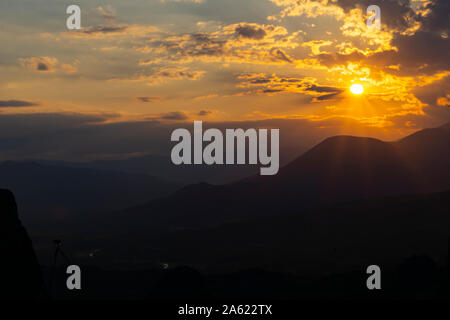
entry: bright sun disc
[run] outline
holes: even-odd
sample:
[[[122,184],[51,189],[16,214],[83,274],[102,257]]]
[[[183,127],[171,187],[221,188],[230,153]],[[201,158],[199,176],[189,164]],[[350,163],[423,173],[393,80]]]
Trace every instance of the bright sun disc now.
[[[353,84],[352,86],[351,84],[350,91],[354,94],[359,95],[363,93],[364,91],[364,89],[362,85],[358,84]]]

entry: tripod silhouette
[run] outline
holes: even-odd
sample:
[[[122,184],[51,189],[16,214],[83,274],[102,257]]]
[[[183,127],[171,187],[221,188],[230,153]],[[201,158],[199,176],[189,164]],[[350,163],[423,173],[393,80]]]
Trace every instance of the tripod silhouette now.
[[[55,250],[54,255],[52,272],[51,274],[49,286],[49,289],[50,297],[53,290],[53,283],[55,272],[58,256],[60,256],[64,259],[67,264],[71,265],[71,262],[67,255],[66,255],[62,249],[62,241],[60,240],[54,240],[53,242],[55,245]]]

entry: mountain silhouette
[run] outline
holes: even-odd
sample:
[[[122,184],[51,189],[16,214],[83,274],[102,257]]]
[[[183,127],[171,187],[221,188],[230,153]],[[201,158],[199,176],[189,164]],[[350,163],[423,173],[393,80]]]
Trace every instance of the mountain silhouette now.
[[[44,165],[33,162],[18,162],[8,161],[0,164],[0,186],[13,191],[18,199],[23,217],[28,221],[38,221],[42,223],[44,219],[52,219],[59,220],[74,217],[79,217],[97,211],[117,210],[141,203],[151,198],[159,197],[170,193],[177,189],[177,185],[150,176],[84,168],[75,168]]]
[[[303,209],[335,203],[375,197],[415,194],[450,190],[450,177],[448,172],[450,131],[447,125],[437,128],[423,130],[396,142],[384,142],[376,139],[347,136],[337,136],[326,139],[284,167],[274,176],[253,176],[231,184],[215,186],[204,183],[188,186],[165,198],[157,199],[146,204],[123,211],[116,216],[121,217],[126,215],[133,220],[140,221],[143,228],[196,228],[255,218],[296,212]]]
[[[215,184],[224,184],[233,182],[258,173],[259,171],[259,165],[255,165],[225,166],[221,165],[203,166],[178,166],[173,164],[170,155],[170,149],[165,156],[157,155],[149,155],[134,157],[126,159],[100,160],[95,160],[81,163],[73,162],[42,160],[35,160],[35,162],[45,165],[49,165],[63,167],[82,168],[86,168],[121,172],[135,174],[145,174],[160,178],[167,181],[172,181],[177,184],[186,185],[204,182]],[[286,164],[308,149],[300,145],[295,148],[283,148],[279,151],[283,154],[281,161],[281,165]]]
[[[450,137],[450,123],[437,128],[425,129],[417,132],[393,144],[399,149],[402,154],[406,155],[411,167],[416,167],[417,171],[420,175],[421,181],[428,190],[435,191],[444,190],[449,188],[450,174],[448,167],[450,163]]]
[[[9,190],[0,189],[0,250],[2,257],[2,261],[0,265],[0,273],[2,277],[0,292],[0,297],[15,298],[38,298],[41,293],[43,283],[42,282],[40,267],[33,249],[31,241],[25,229],[18,218],[17,207],[13,194]]]

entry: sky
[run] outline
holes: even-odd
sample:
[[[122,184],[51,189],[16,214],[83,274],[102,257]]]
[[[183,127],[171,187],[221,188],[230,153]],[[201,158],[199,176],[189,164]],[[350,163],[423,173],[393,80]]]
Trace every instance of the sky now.
[[[2,0],[0,4],[0,159],[45,158],[82,160],[164,152],[158,146],[168,142],[170,129],[192,125],[193,120],[201,120],[215,127],[279,127],[292,144],[310,146],[326,136],[338,134],[366,135],[392,141],[423,128],[439,126],[450,121],[449,0],[225,0],[138,0],[134,1]],[[68,30],[66,8],[74,3],[81,7],[81,30]],[[374,3],[381,8],[381,29],[368,28],[366,8]],[[349,89],[352,84],[362,84],[365,93],[359,95],[352,94]]]

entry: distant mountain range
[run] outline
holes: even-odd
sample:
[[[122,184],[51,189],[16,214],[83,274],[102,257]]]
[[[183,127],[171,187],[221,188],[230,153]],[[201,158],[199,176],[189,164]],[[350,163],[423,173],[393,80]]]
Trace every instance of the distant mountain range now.
[[[303,154],[284,166],[276,176],[261,176],[256,173],[259,167],[247,166],[199,166],[173,166],[168,158],[153,156],[122,160],[98,161],[85,164],[54,162],[3,162],[0,166],[0,187],[12,190],[16,195],[24,221],[28,224],[50,220],[67,220],[81,218],[85,221],[92,219],[99,223],[104,220],[120,228],[124,226],[157,229],[197,228],[244,220],[292,213],[304,209],[336,203],[367,198],[435,192],[450,190],[450,152],[450,124],[438,128],[426,129],[395,142],[384,142],[376,139],[345,136],[337,136],[326,139],[305,153],[301,150],[289,154]],[[178,173],[183,184],[195,177],[200,182],[211,173],[208,180],[241,180],[222,185],[212,185],[204,182],[190,185],[179,189],[179,184],[168,182]],[[147,170],[163,175],[170,171],[167,177],[161,178],[141,173]],[[106,216],[93,214],[97,212],[116,212]],[[96,168],[87,168],[88,164]]]
[[[374,263],[381,264],[392,262],[398,263],[403,259],[416,254],[426,254],[442,265],[446,263],[450,234],[450,191],[423,195],[385,197],[341,203],[309,210],[299,210],[287,215],[279,215],[242,222],[230,223],[215,227],[191,230],[180,230],[152,238],[150,234],[141,233],[138,242],[148,244],[143,247],[158,248],[157,255],[151,250],[147,250],[163,261],[222,270],[258,267],[265,269],[304,272],[311,274],[325,272],[339,272],[353,268],[361,270]],[[138,248],[136,240],[129,236],[128,239],[121,238],[122,243],[117,246],[128,243],[129,249]]]
[[[95,169],[52,166],[31,162],[16,162],[8,161],[0,164],[0,186],[14,192],[18,201],[21,215],[28,222],[43,222],[49,220],[61,220],[83,216],[99,211],[112,211],[141,203],[153,198],[159,197],[169,194],[179,187],[174,184],[151,176],[108,171]]]
[[[83,168],[106,170],[129,173],[150,175],[168,181],[181,185],[186,185],[204,182],[212,184],[224,184],[233,182],[258,173],[260,165],[243,165],[235,166],[213,165],[209,166],[205,165],[177,166],[172,163],[169,150],[167,156],[157,155],[148,155],[135,157],[124,159],[102,160],[97,160],[85,162],[75,162],[40,160],[33,160],[33,162],[42,164],[62,167]],[[306,151],[308,149],[303,146],[296,146],[288,148],[281,146],[280,155],[280,164],[285,165]]]
[[[203,183],[186,187],[169,196],[151,201],[146,204],[126,210],[115,215],[118,220],[139,221],[139,226],[145,228],[197,228],[256,218],[275,216],[297,212],[302,209],[367,198],[425,193],[450,190],[450,124],[438,128],[422,130],[397,142],[384,142],[376,139],[345,136],[339,136],[328,138],[281,169],[277,176],[262,176],[256,175],[231,184],[216,186]]]

